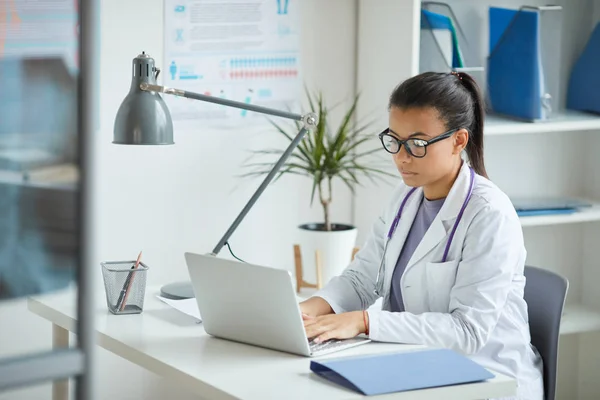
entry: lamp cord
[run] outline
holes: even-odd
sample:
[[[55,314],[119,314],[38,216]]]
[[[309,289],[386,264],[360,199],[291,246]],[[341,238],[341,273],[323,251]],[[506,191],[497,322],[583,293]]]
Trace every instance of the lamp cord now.
[[[243,263],[247,263],[245,261],[237,257],[233,252],[230,246],[229,242],[227,242],[224,244],[228,247],[229,251],[234,258]]]

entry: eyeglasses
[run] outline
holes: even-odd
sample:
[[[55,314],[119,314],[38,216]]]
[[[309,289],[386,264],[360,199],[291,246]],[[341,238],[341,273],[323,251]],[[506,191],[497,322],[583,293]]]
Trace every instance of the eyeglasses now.
[[[385,150],[392,154],[397,154],[403,145],[405,149],[411,156],[418,158],[423,158],[427,153],[427,146],[450,137],[450,136],[459,129],[453,129],[443,133],[429,140],[414,138],[410,138],[403,141],[389,134],[390,130],[389,127],[378,135]]]

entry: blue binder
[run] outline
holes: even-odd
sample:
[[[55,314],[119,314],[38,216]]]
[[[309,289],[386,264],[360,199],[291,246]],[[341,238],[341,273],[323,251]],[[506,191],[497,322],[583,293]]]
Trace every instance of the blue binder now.
[[[542,98],[544,93],[539,30],[540,32],[540,16],[538,12],[521,9],[516,10],[494,7],[489,7],[489,41],[490,54],[488,60],[487,81],[491,107],[494,112],[528,120],[537,120],[545,118]]]
[[[458,39],[455,27],[451,19],[447,16],[426,10],[421,10],[421,29],[440,30],[447,30],[451,33],[452,41],[452,68],[462,68],[464,64],[458,42]]]
[[[353,390],[367,396],[467,383],[479,382],[495,377],[492,373],[468,358],[448,349],[435,349],[418,351],[350,357],[319,361],[315,360],[311,361],[310,368],[316,374],[339,385]]]
[[[536,216],[559,215],[572,214],[578,211],[575,209],[541,209],[539,210],[517,210],[517,215],[520,217]]]
[[[512,197],[511,201],[518,215],[522,217],[529,216],[558,215],[556,214],[571,214],[577,212],[583,208],[591,207],[591,203],[581,200],[564,197],[530,197],[518,198]]]
[[[600,113],[600,82],[600,22],[596,26],[582,54],[575,64],[572,70],[569,85],[567,99],[567,108],[577,110],[588,112]]]

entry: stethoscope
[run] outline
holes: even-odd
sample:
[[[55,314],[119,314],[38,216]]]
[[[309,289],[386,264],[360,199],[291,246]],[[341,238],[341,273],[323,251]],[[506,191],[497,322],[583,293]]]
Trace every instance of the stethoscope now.
[[[385,258],[388,246],[389,243],[400,221],[401,215],[409,197],[418,189],[416,188],[411,189],[402,202],[398,212],[392,223],[387,235],[387,239],[384,248],[376,280],[374,293],[379,297],[383,293],[383,289],[385,273]],[[465,209],[471,197],[473,190],[475,174],[473,169],[470,167],[470,184],[468,193],[455,222],[444,251],[442,262],[446,262],[449,250],[457,227],[463,215]]]

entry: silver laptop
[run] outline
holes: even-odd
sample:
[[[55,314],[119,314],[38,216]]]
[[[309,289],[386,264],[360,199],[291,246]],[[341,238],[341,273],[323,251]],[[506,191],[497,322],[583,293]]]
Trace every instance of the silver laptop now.
[[[307,338],[297,298],[294,291],[292,277],[289,271],[223,259],[208,255],[185,253],[185,257],[205,331],[216,337],[305,356],[319,356],[370,342],[368,338],[363,337],[341,340],[333,340],[318,344]]]

